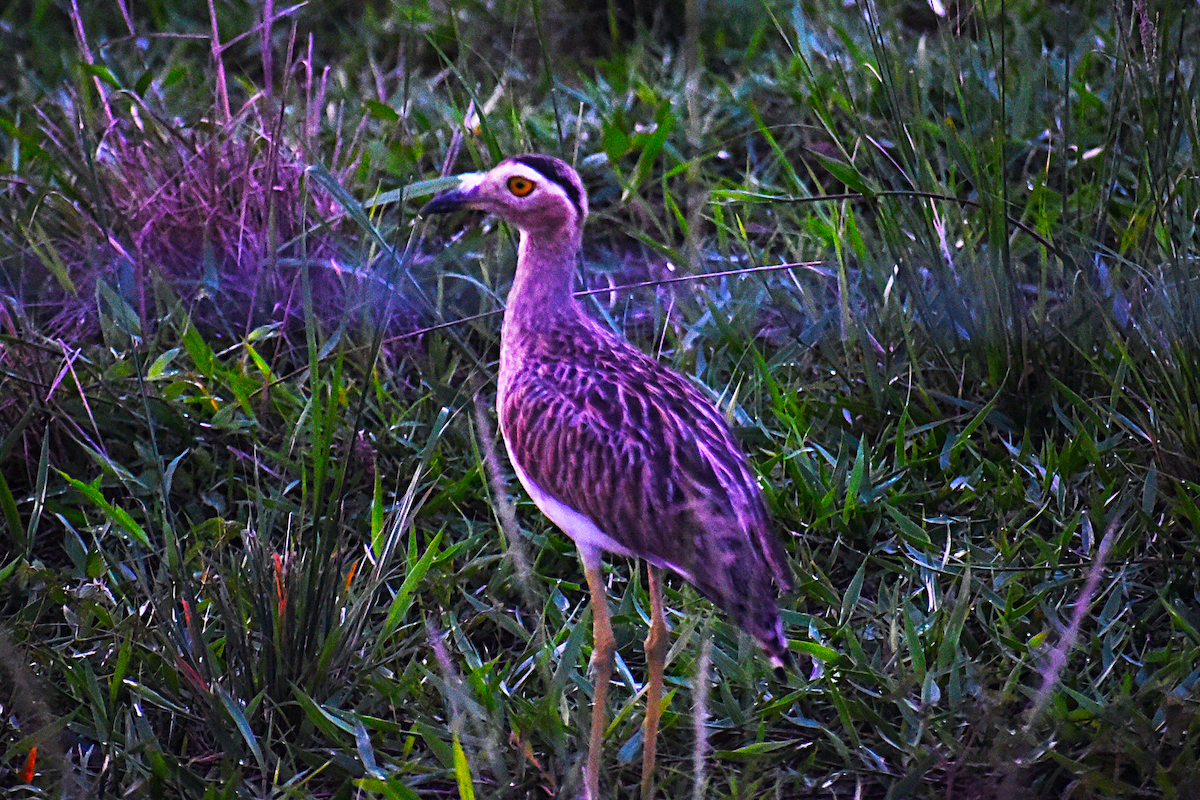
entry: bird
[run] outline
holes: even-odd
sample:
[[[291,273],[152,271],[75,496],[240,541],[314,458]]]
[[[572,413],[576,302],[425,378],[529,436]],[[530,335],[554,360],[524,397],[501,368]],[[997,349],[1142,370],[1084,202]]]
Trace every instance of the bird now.
[[[778,608],[779,595],[794,588],[786,553],[774,530],[755,474],[720,410],[693,380],[642,352],[587,313],[572,291],[588,208],[588,196],[578,172],[563,160],[541,153],[511,156],[487,171],[461,174],[455,187],[432,198],[421,210],[422,215],[469,209],[493,213],[519,231],[516,272],[506,300],[502,326],[496,401],[500,428],[512,469],[537,507],[574,542],[589,586],[593,623],[592,665],[594,684],[589,748],[583,770],[583,797],[599,800],[599,768],[615,645],[602,570],[603,552],[639,558],[647,562],[647,588],[651,603],[649,631],[644,643],[647,665],[641,796],[652,798],[664,661],[668,645],[659,571],[667,569],[691,583],[754,638],[775,668],[787,668],[791,660]]]

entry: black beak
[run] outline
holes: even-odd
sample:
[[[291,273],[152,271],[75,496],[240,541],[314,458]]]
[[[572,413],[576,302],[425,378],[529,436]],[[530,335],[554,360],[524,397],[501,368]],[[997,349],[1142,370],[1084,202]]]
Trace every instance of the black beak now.
[[[468,207],[471,193],[469,190],[455,189],[435,196],[419,211],[421,215],[436,213],[447,213]]]

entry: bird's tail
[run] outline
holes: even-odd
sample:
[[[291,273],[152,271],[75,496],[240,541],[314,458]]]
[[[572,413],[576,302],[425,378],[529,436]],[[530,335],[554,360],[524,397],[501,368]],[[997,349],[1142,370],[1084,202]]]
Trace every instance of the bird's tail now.
[[[766,654],[774,669],[789,672],[794,671],[795,663],[784,635],[782,623],[775,600],[771,598],[765,603],[759,603],[757,608],[751,610],[749,616],[743,623],[743,627],[748,630]]]

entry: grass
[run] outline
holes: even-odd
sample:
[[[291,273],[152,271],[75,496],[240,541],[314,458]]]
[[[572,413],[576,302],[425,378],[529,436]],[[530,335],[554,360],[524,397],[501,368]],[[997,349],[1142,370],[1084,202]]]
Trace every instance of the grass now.
[[[800,581],[783,614],[801,670],[779,682],[746,638],[680,581],[666,586],[672,636],[658,774],[661,797],[1189,798],[1200,791],[1197,397],[1197,19],[1193,10],[1103,4],[960,6],[943,20],[915,8],[773,3],[748,10],[715,3],[701,21],[661,12],[633,25],[616,5],[562,13],[517,2],[357,10],[216,8],[150,3],[122,14],[9,6],[0,33],[18,67],[0,79],[0,609],[0,783],[12,797],[569,797],[577,789],[590,697],[587,595],[573,549],[512,482],[491,418],[499,318],[514,253],[507,231],[416,220],[402,187],[530,149],[578,163],[593,197],[583,281],[591,308],[650,352],[710,385],[749,449]],[[603,776],[616,797],[632,796],[639,777],[644,574],[612,558],[608,580],[620,652]]]

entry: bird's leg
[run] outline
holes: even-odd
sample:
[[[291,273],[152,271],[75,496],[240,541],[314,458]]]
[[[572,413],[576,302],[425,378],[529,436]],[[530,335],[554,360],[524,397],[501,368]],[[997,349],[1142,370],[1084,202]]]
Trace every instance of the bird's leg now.
[[[584,780],[585,800],[599,800],[599,766],[606,719],[606,699],[612,671],[615,643],[603,580],[599,552],[580,549],[580,554],[590,591],[593,620],[593,650],[591,662],[593,671],[594,691],[592,706],[591,733],[588,752],[583,774]]]
[[[643,755],[641,794],[642,800],[651,800],[653,793],[658,728],[661,710],[661,699],[664,664],[668,646],[667,632],[663,607],[659,568],[647,563],[648,587],[651,603],[651,615],[649,633],[644,643],[647,663],[646,713],[644,722]]]

